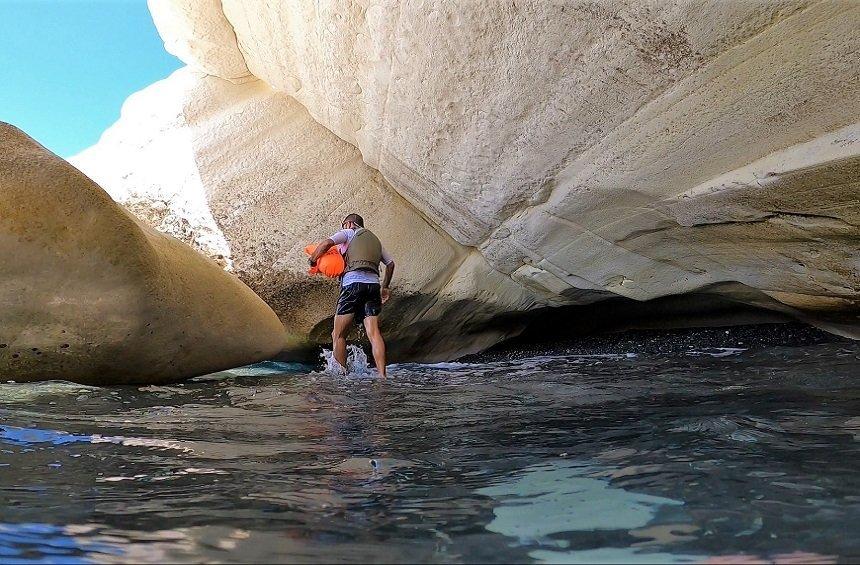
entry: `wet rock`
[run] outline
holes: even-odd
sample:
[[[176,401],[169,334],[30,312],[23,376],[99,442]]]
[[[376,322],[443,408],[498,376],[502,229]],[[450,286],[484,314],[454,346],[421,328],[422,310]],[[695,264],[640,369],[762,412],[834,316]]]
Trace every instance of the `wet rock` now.
[[[13,126],[0,122],[0,344],[0,376],[19,382],[56,379],[96,385],[169,382],[265,359],[279,353],[288,339],[273,311],[238,279],[186,245],[151,228],[118,205],[93,181]]]
[[[804,347],[827,343],[855,343],[850,339],[828,333],[808,325],[797,323],[739,325],[738,326],[703,328],[643,329],[573,336],[569,335],[550,338],[545,334],[529,333],[480,353],[462,357],[459,361],[476,363],[503,361],[546,355],[628,355],[667,356],[704,351],[712,353],[722,350],[729,352],[780,346],[789,347]]]

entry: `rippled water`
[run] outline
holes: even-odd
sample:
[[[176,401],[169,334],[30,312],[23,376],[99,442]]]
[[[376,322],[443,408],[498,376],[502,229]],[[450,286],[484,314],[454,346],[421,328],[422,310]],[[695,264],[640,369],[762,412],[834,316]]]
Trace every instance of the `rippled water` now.
[[[512,561],[769,562],[848,561],[860,559],[860,442],[860,345],[827,345],[754,351],[706,350],[668,357],[635,355],[544,357],[497,364],[394,365],[388,380],[309,373],[308,367],[271,363],[214,375],[176,386],[98,389],[66,383],[0,384],[0,561],[346,561],[499,562]]]

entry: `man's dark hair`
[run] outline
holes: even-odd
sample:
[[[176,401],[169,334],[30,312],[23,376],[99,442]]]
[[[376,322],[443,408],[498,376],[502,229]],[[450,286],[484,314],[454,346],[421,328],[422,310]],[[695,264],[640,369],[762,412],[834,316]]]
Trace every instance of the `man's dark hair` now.
[[[344,218],[342,224],[349,222],[353,222],[360,227],[364,228],[364,223],[363,219],[360,215],[355,213],[351,213]]]

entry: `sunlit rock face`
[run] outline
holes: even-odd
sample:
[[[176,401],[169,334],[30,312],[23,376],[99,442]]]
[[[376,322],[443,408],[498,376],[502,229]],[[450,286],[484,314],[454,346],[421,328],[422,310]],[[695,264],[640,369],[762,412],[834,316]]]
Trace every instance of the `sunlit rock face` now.
[[[283,349],[288,340],[274,312],[238,279],[186,245],[143,224],[83,174],[14,127],[0,122],[0,355],[0,377],[19,382],[57,379],[95,385],[170,382],[269,358]]]
[[[343,216],[358,209],[397,261],[397,297],[386,306],[388,336],[394,353],[407,358],[427,352],[438,358],[481,349],[497,341],[518,327],[494,328],[484,323],[501,312],[527,310],[537,302],[533,294],[491,268],[479,253],[460,244],[425,220],[417,210],[397,194],[378,172],[364,163],[358,150],[313,120],[303,106],[289,96],[272,90],[262,81],[239,85],[185,68],[129,98],[120,121],[104,134],[99,144],[75,157],[72,162],[107,187],[113,196],[160,230],[170,233],[216,259],[246,282],[275,309],[290,334],[305,338],[290,344],[293,350],[306,350],[329,339],[330,323],[339,285],[336,280],[307,276],[307,257],[302,250],[309,241],[320,241],[339,229]],[[449,339],[462,333],[470,335],[468,340]]]
[[[136,184],[142,206],[166,189],[177,195],[173,203],[204,193],[207,234],[221,232],[231,252],[215,251],[272,304],[285,322],[297,317],[305,329],[323,320],[311,285],[302,286],[300,246],[328,232],[346,211],[361,211],[397,251],[398,283],[405,292],[447,304],[470,301],[468,321],[445,325],[449,311],[404,305],[396,321],[406,333],[423,323],[421,335],[472,340],[480,348],[508,331],[479,329],[494,315],[538,307],[588,303],[615,295],[640,300],[704,289],[811,321],[838,333],[857,335],[860,237],[857,174],[860,167],[860,37],[860,5],[853,2],[571,2],[349,3],[151,0],[150,9],[168,48],[201,74],[183,71],[163,82],[148,104],[127,104],[122,120],[78,164],[114,192],[130,191],[129,175],[153,174],[145,156],[116,152],[132,138],[157,153],[160,137],[184,136],[185,166],[161,171],[148,189]],[[278,279],[295,281],[297,293],[278,301]],[[338,191],[331,182],[348,177],[363,190]],[[415,238],[414,224],[433,236]]]

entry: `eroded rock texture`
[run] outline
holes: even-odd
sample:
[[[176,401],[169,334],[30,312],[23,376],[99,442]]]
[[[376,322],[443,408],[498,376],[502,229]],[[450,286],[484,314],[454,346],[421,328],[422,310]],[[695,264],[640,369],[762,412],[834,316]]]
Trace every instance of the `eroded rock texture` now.
[[[143,224],[115,202],[91,180],[14,127],[0,122],[0,363],[0,377],[20,382],[59,379],[89,384],[165,383],[270,358],[284,347],[287,339],[275,313],[244,284],[186,245]]]
[[[309,240],[325,236],[347,211],[361,211],[399,258],[402,300],[389,322],[432,357],[450,356],[457,347],[434,349],[465,335],[458,347],[475,350],[517,329],[486,323],[497,315],[540,307],[585,304],[618,295],[639,301],[702,290],[806,319],[838,333],[858,335],[860,111],[860,4],[853,2],[496,2],[300,2],[151,0],[150,7],[168,48],[188,62],[188,68],[130,99],[118,124],[76,162],[114,193],[145,208],[172,211],[173,225],[187,221],[201,248],[220,256],[273,305],[287,326],[318,335],[334,292],[319,282],[307,286],[299,249]],[[153,162],[173,158],[183,163],[154,172]]]
[[[493,270],[478,252],[456,242],[397,194],[378,172],[364,163],[358,150],[313,120],[301,104],[259,81],[242,86],[184,69],[128,99],[120,122],[104,134],[99,144],[74,158],[75,164],[112,189],[113,195],[162,230],[182,238],[234,271],[277,311],[290,334],[309,337],[298,348],[329,340],[330,321],[337,292],[337,281],[307,276],[307,258],[302,250],[307,242],[327,238],[350,210],[360,210],[399,262],[397,274],[399,296],[386,306],[392,347],[406,357],[428,351],[443,357],[486,347],[512,331],[512,327],[494,328],[484,322],[503,312],[527,310],[535,304],[534,296],[506,276]],[[469,339],[451,339],[462,334]]]

